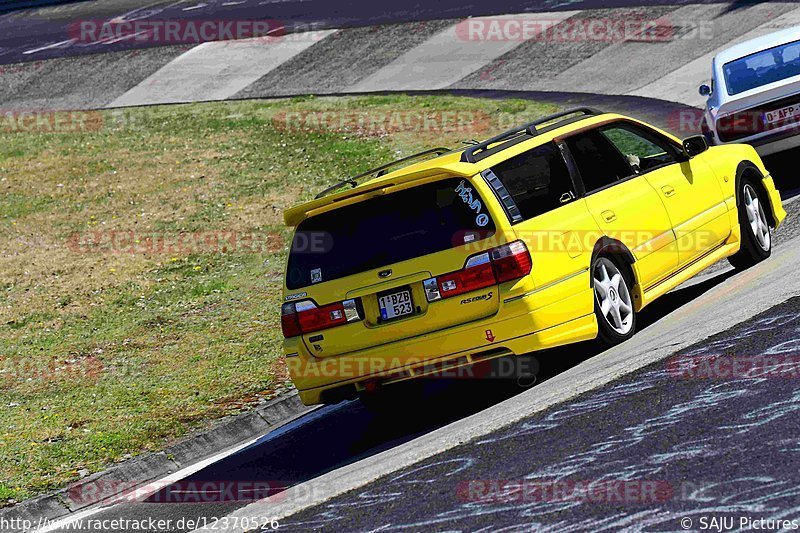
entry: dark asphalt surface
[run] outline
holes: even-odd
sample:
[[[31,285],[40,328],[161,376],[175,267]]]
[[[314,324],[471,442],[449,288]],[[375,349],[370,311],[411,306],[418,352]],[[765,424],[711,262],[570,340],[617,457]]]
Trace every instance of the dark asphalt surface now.
[[[716,1],[660,0],[538,0],[524,2],[517,0],[497,0],[490,2],[443,0],[432,2],[409,0],[388,3],[362,0],[331,1],[327,0],[202,0],[183,2],[172,0],[157,0],[143,7],[143,3],[129,0],[111,0],[103,2],[88,1],[34,10],[27,10],[0,15],[0,64],[6,64],[59,57],[160,46],[166,43],[128,40],[102,43],[70,42],[69,24],[84,20],[180,20],[184,21],[223,20],[276,20],[289,31],[309,29],[340,28],[392,23],[524,12],[623,7],[709,3],[729,3]],[[736,10],[761,0],[739,0],[730,3],[729,10]]]
[[[713,518],[739,519],[800,519],[800,306],[800,299],[795,298],[686,350],[674,357],[482,438],[460,446],[349,493],[281,521],[281,531],[385,531],[389,530],[508,531],[665,531],[696,530]],[[785,366],[783,375],[766,377],[758,371],[727,374],[724,365],[717,371],[701,371],[714,356],[746,362],[764,354],[794,356],[794,366]],[[700,367],[685,373],[673,364],[699,361]],[[579,482],[594,483],[596,493],[581,493]]]

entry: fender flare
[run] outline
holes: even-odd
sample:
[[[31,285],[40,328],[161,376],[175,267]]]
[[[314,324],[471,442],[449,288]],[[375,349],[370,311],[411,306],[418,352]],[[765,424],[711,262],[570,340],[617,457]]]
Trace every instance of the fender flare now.
[[[741,200],[740,195],[740,187],[741,181],[746,174],[751,173],[756,177],[757,185],[761,185],[761,180],[763,180],[764,176],[757,166],[749,160],[743,160],[737,166],[735,178],[735,196],[737,209],[740,205]],[[775,221],[771,203],[767,201],[765,207],[767,214],[769,223],[774,227]],[[760,191],[766,195],[766,191],[762,185]]]
[[[594,285],[591,270],[598,255],[607,255],[621,258],[624,262],[623,266],[627,266],[635,284],[636,278],[633,266],[636,260],[633,255],[625,244],[618,240],[603,235],[595,244],[590,263],[590,286]]]

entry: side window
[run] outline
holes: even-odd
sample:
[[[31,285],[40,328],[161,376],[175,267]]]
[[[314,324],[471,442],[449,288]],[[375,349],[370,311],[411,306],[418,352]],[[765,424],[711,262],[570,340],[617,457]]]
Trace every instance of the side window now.
[[[496,166],[492,170],[498,177],[514,200],[523,219],[529,219],[545,213],[573,200],[576,196],[571,178],[565,162],[559,150],[554,143],[548,143],[516,156]]]
[[[616,148],[596,129],[569,137],[565,140],[583,181],[587,193],[600,189],[632,174],[631,168]]]
[[[674,152],[668,141],[635,125],[627,123],[621,123],[610,126],[601,129],[602,134],[624,155],[628,163],[636,173],[645,172],[649,170],[676,162]]]

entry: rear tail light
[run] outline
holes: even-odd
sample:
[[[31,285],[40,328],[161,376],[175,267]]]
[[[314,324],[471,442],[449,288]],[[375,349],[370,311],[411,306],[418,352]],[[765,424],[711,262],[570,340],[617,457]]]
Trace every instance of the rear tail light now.
[[[281,315],[283,336],[287,338],[332,328],[344,324],[360,320],[361,317],[356,300],[347,300],[317,308],[313,301],[306,301],[286,303],[282,305]]]
[[[469,259],[464,269],[437,277],[437,283],[441,297],[449,297],[491,286],[497,284],[488,252]]]
[[[743,111],[720,117],[717,121],[717,132],[721,140],[726,141],[731,141],[743,138],[760,132],[765,130],[761,114],[753,111]]]
[[[463,269],[426,280],[424,284],[426,296],[429,302],[462,294],[505,282],[521,278],[530,273],[532,266],[532,259],[523,241],[516,241],[512,243],[494,248],[486,252],[470,257],[467,261]]]
[[[297,336],[301,334],[301,331],[296,311],[296,303],[283,303],[281,310],[281,320],[282,330],[284,338],[289,338]]]
[[[491,250],[491,257],[497,282],[501,283],[520,278],[530,273],[532,268],[532,259],[525,245],[522,241],[516,241],[511,244],[495,248]]]

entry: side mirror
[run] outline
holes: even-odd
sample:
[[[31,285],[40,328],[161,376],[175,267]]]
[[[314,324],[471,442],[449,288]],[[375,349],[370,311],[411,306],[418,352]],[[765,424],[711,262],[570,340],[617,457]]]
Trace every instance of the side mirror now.
[[[701,84],[699,88],[699,94],[704,97],[708,97],[711,93],[711,89],[709,85],[705,84]]]
[[[704,152],[709,148],[708,142],[705,136],[701,135],[695,135],[685,139],[682,141],[684,153],[689,159]]]

